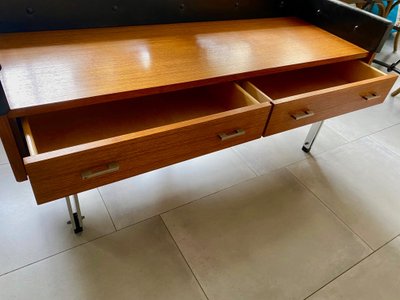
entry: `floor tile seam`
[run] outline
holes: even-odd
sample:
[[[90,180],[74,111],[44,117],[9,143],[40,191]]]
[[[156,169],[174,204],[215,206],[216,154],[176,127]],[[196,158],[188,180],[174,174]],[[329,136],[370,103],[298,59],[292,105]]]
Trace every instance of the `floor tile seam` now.
[[[380,129],[377,131],[373,133],[368,134],[367,136],[369,135],[373,135],[379,133],[383,131],[399,125],[400,125],[400,122],[393,124],[384,128]]]
[[[280,169],[286,168],[294,164],[304,161],[308,159],[312,159],[312,158],[326,153],[330,151],[332,151],[340,147],[342,147],[351,143],[353,142],[349,141],[346,140],[346,142],[344,144],[338,145],[320,152],[315,156],[311,153],[306,153],[307,157],[296,160],[277,168],[275,168],[266,172],[258,172],[255,170],[249,165],[249,166],[252,170],[255,173],[256,177],[260,177],[272,172],[276,171]],[[301,148],[300,151],[302,151]]]
[[[235,187],[241,184],[244,184],[259,177],[260,176],[256,176],[254,177],[248,178],[246,179],[229,186],[226,187],[222,189],[203,196],[199,198],[183,204],[177,207],[173,208],[172,208],[164,212],[160,213],[160,215],[165,214],[169,212],[187,205],[192,204],[192,203],[203,199],[208,197],[213,196],[219,193],[221,193],[227,190]]]
[[[374,143],[386,149],[386,150],[394,155],[400,159],[400,153],[398,153],[390,148],[391,147],[388,147],[377,139],[375,138],[371,135],[372,136],[367,136],[367,138],[368,138]]]
[[[0,279],[5,276],[19,271],[30,266],[34,265],[39,263],[50,259],[61,254],[68,252],[75,249],[76,248],[81,247],[87,244],[91,243],[95,241],[116,233],[118,231],[114,231],[100,236],[93,239],[74,246],[63,250],[45,257],[17,268],[6,272],[2,274],[0,274]],[[70,235],[71,234],[76,234],[71,231]]]
[[[347,142],[347,143],[352,142],[352,141],[347,138],[338,131],[333,127],[329,125],[326,121],[330,119],[328,119],[324,121],[323,126],[327,126],[329,129],[333,131]],[[318,141],[318,135],[316,138],[316,141]]]
[[[310,298],[310,297],[314,295],[318,292],[344,275],[348,272],[362,263],[369,258],[374,255],[379,251],[397,238],[400,237],[400,234],[398,234],[387,242],[382,245],[372,252],[344,271],[332,279],[321,287],[317,289],[317,290],[313,292],[305,298],[303,299],[306,300]]]
[[[109,210],[101,192],[99,188],[96,188],[96,189],[99,194],[105,208],[111,221],[114,228],[115,232],[118,231],[114,221]]]
[[[357,139],[352,140],[351,142],[355,142],[360,140],[371,136],[377,134],[394,126],[399,125],[397,124],[393,124],[391,125],[390,125],[375,131],[369,133],[356,138]]]
[[[118,229],[117,227],[117,231],[119,231],[131,227],[146,221],[157,216],[162,217],[162,215],[174,210],[181,208],[187,205],[189,205],[195,202],[214,195],[218,193],[223,192],[228,189],[235,187],[237,185],[242,184],[251,180],[253,180],[258,177],[256,175],[255,177],[249,178],[243,181],[241,181],[230,186],[226,187],[222,189],[200,197],[201,198],[194,199],[188,202],[182,204],[178,206],[168,209],[157,214],[151,216],[139,221],[133,223],[122,227]]]
[[[339,132],[333,127],[332,128],[329,124],[325,124],[324,122],[324,127],[325,125],[327,126],[337,134],[347,141],[349,143],[357,141],[369,136],[376,134],[380,132],[388,129],[392,127],[396,126],[400,124],[400,122],[398,123],[392,124],[383,128],[377,130],[361,136],[354,139],[349,139],[347,138]],[[318,137],[317,138],[318,140]]]
[[[160,217],[161,221],[172,240],[179,252],[182,258],[185,262],[190,271],[207,300],[209,300],[209,298],[199,280],[195,274],[193,270],[188,261],[184,255],[176,240],[174,238],[168,227],[161,216]]]
[[[249,162],[242,156],[240,152],[235,149],[232,149],[234,152],[236,156],[238,156],[241,161],[244,162],[244,163],[250,170],[255,176],[256,177],[260,176],[256,170],[254,169],[253,168]]]
[[[266,173],[261,174],[258,176],[261,176],[273,171],[281,169],[290,167],[290,166],[307,160],[312,159],[318,156],[320,156],[326,153],[337,149],[338,148],[345,146],[353,142],[349,141],[346,140],[346,143],[342,144],[320,152],[315,155],[314,155],[310,152],[305,154],[307,155],[306,157],[287,164],[279,168],[273,170]],[[318,142],[317,140],[316,142]],[[301,149],[300,151],[302,151]],[[317,138],[318,140],[318,137]],[[312,152],[312,149],[311,150]]]
[[[287,169],[295,178],[298,183],[300,184],[317,199],[319,200],[321,204],[333,214],[336,219],[356,236],[373,252],[374,250],[372,246],[363,238],[350,227],[342,218],[337,215],[333,209],[332,209],[309,188],[302,182],[300,178],[298,178],[295,174],[290,171],[290,169]]]

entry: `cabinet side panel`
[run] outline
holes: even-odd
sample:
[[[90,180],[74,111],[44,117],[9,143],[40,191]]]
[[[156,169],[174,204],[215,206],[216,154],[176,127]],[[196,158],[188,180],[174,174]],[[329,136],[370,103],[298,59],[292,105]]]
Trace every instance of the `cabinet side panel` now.
[[[7,155],[15,177],[17,181],[21,182],[27,180],[27,177],[24,164],[23,163],[18,146],[15,139],[7,116],[0,116],[0,137]]]

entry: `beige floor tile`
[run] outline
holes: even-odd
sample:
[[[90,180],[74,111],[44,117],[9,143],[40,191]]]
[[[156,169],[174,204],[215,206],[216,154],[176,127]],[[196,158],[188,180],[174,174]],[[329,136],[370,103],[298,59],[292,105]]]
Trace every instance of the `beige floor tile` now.
[[[0,140],[0,165],[3,164],[4,164],[8,163],[8,159],[5,152],[3,145],[1,141],[1,138]]]
[[[400,124],[399,124],[379,132],[371,136],[371,138],[379,143],[383,144],[383,145],[399,155],[400,155]]]
[[[114,231],[113,225],[102,200],[97,190],[91,190],[80,195],[82,212],[86,217],[84,221],[84,232],[77,236],[72,232],[71,225],[65,224],[69,218],[65,201],[61,200],[38,206],[35,201],[29,182],[16,183],[9,165],[1,165],[0,170],[0,241],[0,275],[8,272],[91,240]]]
[[[282,133],[243,144],[235,147],[235,149],[256,173],[260,175],[286,166],[295,162],[309,157],[310,156],[301,150],[302,147],[310,126],[305,126],[303,127],[288,131]],[[326,126],[323,126],[313,147],[311,153],[313,155],[321,153],[347,143],[345,139]]]
[[[204,295],[159,217],[156,217],[140,224],[78,247],[4,276],[0,278],[0,299],[41,299],[45,300],[80,299],[84,300],[95,299],[131,299],[150,300],[155,299],[170,300],[186,299],[190,300],[205,299]]]
[[[370,249],[309,192],[286,170],[281,170],[251,180],[179,208],[162,215],[163,219],[209,298],[221,300],[228,299],[302,299],[360,260],[370,253]]]
[[[314,158],[297,163],[289,167],[290,171],[318,197],[328,205],[336,214],[371,246],[376,249],[400,233],[400,187],[399,183],[400,173],[400,158],[391,151],[368,138],[360,140],[325,153]]]
[[[251,178],[255,175],[247,166],[243,160],[232,150],[228,149],[151,172],[100,188],[100,192],[105,202],[118,229],[122,228],[187,203]]]
[[[352,300],[398,300],[400,297],[400,237],[393,241],[363,261],[358,265],[309,298],[311,300],[337,300],[341,299]]]

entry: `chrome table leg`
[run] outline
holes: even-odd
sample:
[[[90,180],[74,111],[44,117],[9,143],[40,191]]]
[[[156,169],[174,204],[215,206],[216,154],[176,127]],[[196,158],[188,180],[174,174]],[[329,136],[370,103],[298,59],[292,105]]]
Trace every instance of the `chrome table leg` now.
[[[68,224],[71,224],[75,233],[79,233],[83,231],[83,222],[84,216],[81,215],[81,211],[79,201],[78,195],[74,194],[72,197],[74,198],[74,201],[76,212],[73,212],[72,207],[71,201],[71,197],[69,196],[65,197],[68,210],[70,217],[70,221],[68,221]]]
[[[323,121],[319,121],[321,122],[314,123],[311,127],[304,143],[302,150],[307,153],[310,152],[310,151],[315,140],[323,124]]]

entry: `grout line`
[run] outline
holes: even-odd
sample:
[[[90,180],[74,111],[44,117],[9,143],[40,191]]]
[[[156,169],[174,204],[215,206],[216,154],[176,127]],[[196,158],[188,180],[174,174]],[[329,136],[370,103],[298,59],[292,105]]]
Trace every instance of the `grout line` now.
[[[125,226],[120,228],[121,229],[117,229],[117,231],[131,227],[148,220],[156,216],[160,216],[176,209],[178,209],[187,205],[189,205],[195,202],[224,191],[233,187],[239,184],[241,184],[257,178],[258,177],[252,177],[245,180],[229,186],[222,189],[203,196],[201,197],[179,205],[175,207],[168,209],[159,213],[148,217],[144,219]]]
[[[197,199],[195,199],[191,201],[178,206],[174,208],[169,209],[159,214],[160,216],[163,214],[165,214],[171,211],[182,207],[193,203],[194,202],[198,201],[203,199],[217,194],[221,192],[223,192],[231,188],[235,187],[240,184],[243,184],[250,181],[255,179],[260,176],[256,176],[256,177],[249,178],[234,184],[217,191],[211,193],[201,197]],[[264,173],[262,176],[265,175]]]
[[[168,209],[151,216],[147,217],[146,218],[128,225],[124,226],[119,229],[117,229],[117,231],[128,228],[129,227],[134,226],[140,223],[150,219],[158,215],[160,216],[176,209],[178,209],[187,205],[189,205],[195,202],[214,195],[221,192],[225,191],[236,186],[240,184],[243,184],[258,177],[257,173],[256,176],[249,178],[243,180],[234,184],[228,186],[221,189],[202,196],[199,198],[194,199],[190,201]]]
[[[9,274],[13,273],[22,269],[33,265],[47,260],[64,253],[93,242],[97,240],[108,236],[116,233],[116,231],[114,231],[97,237],[93,239],[79,244],[72,247],[50,255],[35,261],[22,266],[7,272],[0,274],[0,278]],[[74,234],[72,230],[70,234]]]
[[[230,188],[231,186],[226,188],[225,188],[222,190],[217,191],[207,195],[201,197],[197,199],[194,199],[188,202],[184,203],[180,205],[166,210],[154,215],[152,215],[143,219],[128,225],[124,226],[119,229],[116,230],[118,231],[123,230],[137,225],[148,220],[157,216],[160,216],[161,218],[161,215],[169,212],[173,210],[178,209],[185,206],[190,204],[194,202],[213,195],[220,192]]]
[[[232,149],[235,153],[235,155],[239,157],[239,158],[250,170],[251,171],[253,172],[255,176],[254,178],[262,175],[258,173],[244,157],[242,157],[242,155],[238,150],[234,149]]]
[[[182,251],[179,247],[178,244],[174,238],[172,234],[161,216],[161,215],[158,216],[162,219],[162,223],[169,234],[175,245],[191,272],[196,281],[207,299],[209,300],[209,298],[206,293],[203,287],[200,283],[194,272],[192,268],[188,262]]]
[[[338,131],[332,127],[326,122],[322,125],[325,126],[326,126],[333,131],[347,142],[346,144],[352,142],[352,141],[347,138]],[[329,118],[332,119],[334,118]]]
[[[389,152],[395,155],[396,157],[400,158],[400,153],[399,153],[394,150],[393,150],[389,147],[388,147],[375,138],[371,136],[368,136],[368,137],[371,141],[377,145],[382,147],[386,149]]]
[[[333,128],[328,125],[329,124],[325,124],[322,126],[326,126],[345,141],[345,143],[332,147],[330,147],[325,150],[321,151],[314,156],[311,152],[309,153],[305,153],[306,155],[305,157],[288,163],[276,168],[271,169],[266,172],[262,172],[260,173],[258,172],[254,169],[252,167],[242,155],[240,152],[235,149],[233,149],[238,155],[241,159],[241,160],[245,162],[248,167],[255,173],[256,177],[259,177],[278,170],[306,160],[326,153],[347,145],[353,142],[349,140],[343,136]],[[267,137],[262,137],[265,138],[269,138]],[[300,151],[302,151],[300,148],[299,146]]]
[[[400,123],[396,123],[380,129],[376,131],[369,133],[358,138],[353,141],[357,141],[367,137],[370,137],[381,132],[391,128],[395,126],[398,126]]]
[[[366,260],[373,255],[374,255],[384,247],[400,236],[400,234],[398,235],[397,235],[387,242],[365,257],[338,275],[322,286],[305,298],[304,299],[304,300],[308,299],[315,294],[333,282],[337,279],[357,266]]]
[[[0,274],[0,278],[6,275],[17,271],[35,264],[49,259],[53,257],[64,253],[93,242],[102,238],[104,238],[113,234],[115,234],[120,231],[124,230],[139,224],[145,222],[154,217],[158,216],[162,217],[159,215],[155,215],[153,216],[137,222],[128,226],[122,228],[118,230],[102,235],[90,240],[76,245],[72,247],[68,248],[56,253],[50,255],[33,262],[27,264],[7,272]],[[72,232],[71,230],[71,234],[75,234]]]
[[[336,214],[336,212],[332,209],[321,199],[309,188],[293,173],[289,170],[291,169],[286,168],[295,178],[298,183],[300,184],[316,198],[318,199],[320,203],[332,213],[338,220],[364,243],[372,252],[372,254],[374,250],[372,246],[357,233],[340,217]]]
[[[96,188],[97,191],[100,196],[105,207],[111,221],[115,230],[115,232],[118,231],[115,224],[110,212],[102,195],[99,189],[100,188]]]

